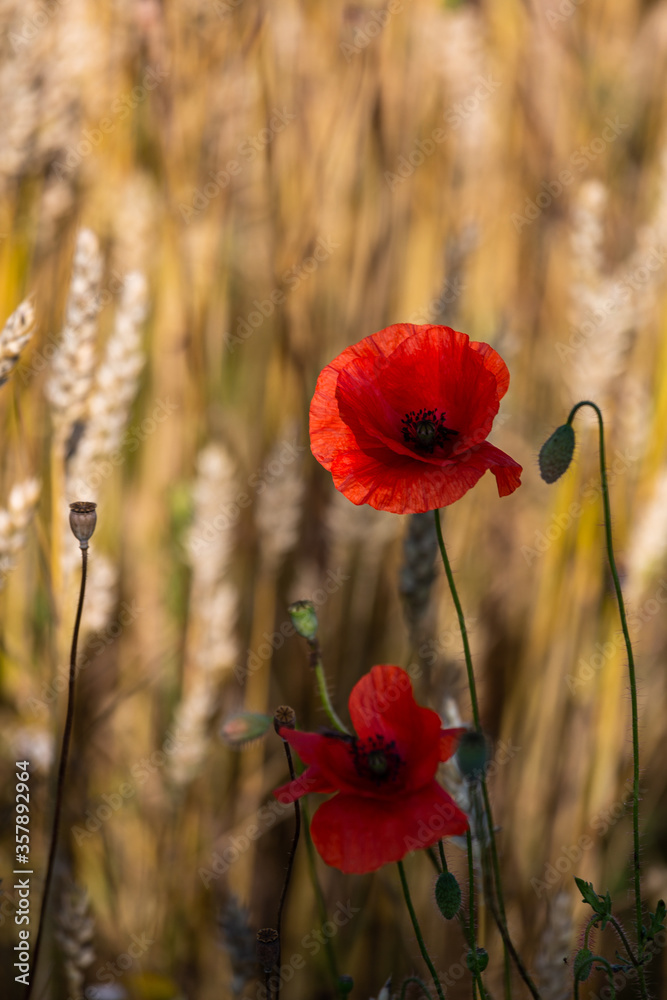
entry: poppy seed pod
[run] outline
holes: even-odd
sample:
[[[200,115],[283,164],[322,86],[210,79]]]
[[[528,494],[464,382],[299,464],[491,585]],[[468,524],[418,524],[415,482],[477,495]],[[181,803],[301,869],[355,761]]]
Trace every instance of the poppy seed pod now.
[[[96,509],[96,504],[92,502],[75,502],[70,504],[70,526],[73,534],[79,542],[81,550],[88,548],[88,542],[95,530],[97,518]]]
[[[296,726],[296,713],[290,706],[282,705],[276,709],[274,716],[274,726],[277,733],[281,727],[288,729],[294,730]]]
[[[264,928],[257,931],[256,945],[258,962],[265,973],[270,973],[278,963],[280,955],[280,942],[278,932],[272,928]]]
[[[571,464],[575,445],[575,435],[573,427],[569,423],[559,426],[542,447],[539,454],[539,466],[542,479],[549,484],[553,483],[565,473]]]

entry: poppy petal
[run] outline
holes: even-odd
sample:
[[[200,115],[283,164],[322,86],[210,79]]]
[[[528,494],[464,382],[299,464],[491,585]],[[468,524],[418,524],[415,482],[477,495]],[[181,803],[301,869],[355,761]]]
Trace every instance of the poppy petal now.
[[[324,862],[346,873],[360,874],[373,871],[386,864],[400,860],[411,850],[433,846],[442,836],[462,835],[468,827],[467,818],[449,795],[436,781],[409,795],[390,800],[372,799],[341,793],[321,805],[314,816],[311,827],[313,841]]]
[[[468,731],[465,727],[459,727],[455,728],[443,729],[440,732],[439,758],[441,762],[447,761],[456,751],[462,735]]]

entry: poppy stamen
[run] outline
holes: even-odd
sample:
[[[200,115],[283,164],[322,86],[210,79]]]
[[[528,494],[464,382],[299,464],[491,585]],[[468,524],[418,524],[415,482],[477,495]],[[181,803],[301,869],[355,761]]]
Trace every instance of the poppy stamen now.
[[[362,777],[371,780],[375,785],[395,780],[404,762],[395,748],[395,741],[386,742],[383,736],[378,735],[363,740],[355,739],[352,748],[354,764],[358,774]]]
[[[402,418],[402,430],[404,442],[419,452],[432,454],[436,447],[442,447],[448,443],[451,438],[458,435],[458,431],[448,428],[445,424],[446,413],[442,411],[439,415],[437,409],[421,409],[417,411],[411,411]]]

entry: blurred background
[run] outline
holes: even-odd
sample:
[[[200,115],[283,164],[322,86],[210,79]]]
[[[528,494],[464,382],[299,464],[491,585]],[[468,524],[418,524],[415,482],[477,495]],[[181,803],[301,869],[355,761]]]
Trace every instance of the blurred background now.
[[[582,0],[480,3],[205,0],[2,0],[0,191],[0,518],[0,816],[0,961],[8,998],[24,995],[14,980],[14,761],[31,761],[32,917],[36,920],[50,828],[80,557],[66,517],[69,501],[94,500],[99,505],[80,648],[75,730],[58,862],[37,997],[159,1000],[260,997],[253,936],[275,921],[294,815],[273,805],[272,788],[288,779],[284,754],[275,734],[239,749],[234,713],[291,704],[303,729],[324,724],[303,644],[287,626],[290,600],[314,599],[332,700],[345,720],[351,686],[376,662],[409,666],[418,698],[451,722],[471,719],[458,627],[435,555],[431,518],[403,518],[348,504],[309,453],[306,415],[318,373],[342,348],[394,322],[443,322],[496,347],[513,379],[490,438],[525,466],[522,489],[500,501],[490,474],[444,515],[444,529],[471,635],[484,726],[495,745],[495,765],[490,778],[511,932],[548,1000],[571,997],[571,963],[586,915],[572,876],[613,892],[618,914],[630,925],[631,749],[626,661],[605,559],[595,426],[584,411],[577,418],[577,454],[569,474],[551,488],[539,479],[539,447],[580,398],[594,399],[605,413],[614,532],[638,661],[642,752],[642,858],[647,905],[667,894],[664,610],[667,600],[667,347],[664,304],[667,267],[667,2]],[[377,996],[388,976],[426,975],[392,867],[358,878],[327,869],[316,860],[338,971],[355,977],[354,998]],[[285,1000],[333,998],[332,963],[302,841],[284,919]],[[405,863],[426,938],[451,998],[470,996],[462,933],[434,910],[432,866],[415,853]],[[489,913],[481,908],[479,934],[491,956],[488,986],[499,993],[503,956]],[[658,995],[666,957],[659,951],[648,974]],[[456,794],[465,792],[452,766],[442,777]],[[464,854],[452,844],[449,864],[463,873]],[[581,995],[597,996],[603,982],[592,976]],[[599,945],[612,960],[618,943],[603,937]]]

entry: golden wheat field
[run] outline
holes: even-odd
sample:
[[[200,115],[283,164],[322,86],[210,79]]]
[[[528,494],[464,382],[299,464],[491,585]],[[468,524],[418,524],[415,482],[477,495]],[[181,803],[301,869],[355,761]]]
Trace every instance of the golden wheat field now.
[[[441,517],[470,637],[483,727],[494,749],[488,777],[510,935],[545,1000],[574,997],[573,962],[589,915],[573,876],[612,893],[615,914],[632,937],[632,748],[627,660],[605,549],[596,424],[589,410],[577,415],[574,464],[553,487],[539,478],[538,450],[578,400],[594,400],[604,413],[614,544],[636,658],[639,704],[642,896],[646,914],[667,894],[667,627],[667,0],[503,0],[461,3],[430,0],[107,0],[0,0],[3,28],[0,68],[0,817],[0,996],[36,1000],[261,1000],[268,995],[255,953],[257,930],[273,927],[293,834],[295,814],[272,795],[290,776],[276,732],[239,746],[240,714],[292,706],[302,730],[326,726],[304,640],[295,634],[286,608],[297,599],[314,601],[330,698],[345,722],[351,688],[377,663],[407,667],[418,699],[451,726],[472,724],[462,642],[430,515],[399,515],[348,502],[309,451],[308,413],[318,374],[344,348],[393,323],[442,324],[495,347],[512,374],[491,439],[524,467],[521,489],[501,499],[490,474]],[[281,1000],[339,998],[338,976],[353,977],[352,1000],[426,996],[410,976],[429,980],[393,864],[370,874],[344,874],[310,853],[302,830],[282,921]],[[82,558],[67,519],[73,501],[97,503],[77,661],[74,725],[40,959],[31,987],[19,976],[25,929],[34,947],[49,850]],[[474,997],[462,929],[434,906],[434,867],[422,850],[404,859],[416,912],[447,998]],[[530,996],[515,967],[504,984],[504,947],[477,878],[477,943],[488,951],[487,997]],[[657,946],[645,968],[650,997],[667,997],[666,950]],[[466,845],[445,841],[447,858],[468,899]],[[447,763],[439,778],[462,804],[468,792],[455,763]],[[593,933],[597,950],[613,964],[621,942],[611,928]],[[612,996],[597,970],[578,986],[580,998]],[[17,811],[17,774],[29,772],[29,809]],[[29,835],[29,876],[22,874],[16,846],[24,829]],[[618,974],[616,996],[636,996],[636,979]]]

